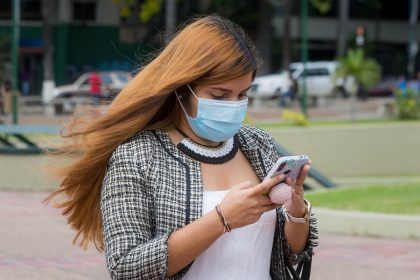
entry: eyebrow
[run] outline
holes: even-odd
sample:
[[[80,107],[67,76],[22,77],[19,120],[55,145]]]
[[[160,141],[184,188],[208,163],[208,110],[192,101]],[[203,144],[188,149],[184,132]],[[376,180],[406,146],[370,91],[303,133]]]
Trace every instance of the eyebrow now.
[[[228,89],[229,88],[219,87],[218,86],[212,87],[212,86],[209,88],[223,91],[230,93],[232,93],[232,90]],[[248,91],[251,87],[251,84],[249,87],[240,92],[241,93]]]

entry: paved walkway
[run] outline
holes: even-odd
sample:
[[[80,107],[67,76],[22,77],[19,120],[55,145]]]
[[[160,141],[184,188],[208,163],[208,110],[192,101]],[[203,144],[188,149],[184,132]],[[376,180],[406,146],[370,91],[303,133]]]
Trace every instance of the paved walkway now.
[[[51,279],[109,279],[105,266],[103,255],[92,249],[84,251],[71,244],[74,233],[55,209],[40,203],[47,193],[0,192],[0,279],[12,279],[16,280],[25,279],[35,280],[40,279],[46,280]],[[393,240],[333,235],[325,233],[320,233],[320,245],[316,251],[312,273],[312,279],[351,279],[366,280],[379,279],[383,280],[392,279],[417,279],[420,272],[420,242],[411,240]]]
[[[351,118],[350,109],[351,103],[350,99],[336,99],[321,106],[313,107],[308,107],[308,114],[312,120],[338,120],[349,119]],[[257,122],[273,121],[277,121],[281,120],[281,114],[284,109],[277,106],[277,100],[266,100],[262,102],[261,107],[249,106],[248,112],[252,119]],[[381,109],[385,103],[390,102],[394,99],[392,98],[371,98],[364,101],[357,100],[356,105],[356,119],[365,119],[380,118]],[[70,115],[59,115],[50,117],[33,113],[32,115],[19,115],[19,124],[40,124],[61,125],[65,122],[68,122],[71,117]],[[0,121],[8,124],[12,123],[11,116],[0,116]],[[300,111],[300,106],[296,103],[292,108],[288,108],[296,111]]]

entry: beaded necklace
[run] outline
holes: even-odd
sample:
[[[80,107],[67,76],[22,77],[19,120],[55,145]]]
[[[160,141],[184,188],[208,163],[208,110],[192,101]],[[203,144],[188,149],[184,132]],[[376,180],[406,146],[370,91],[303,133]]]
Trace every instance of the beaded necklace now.
[[[235,156],[239,149],[239,139],[236,134],[232,137],[226,141],[215,147],[203,145],[196,142],[192,140],[183,132],[179,128],[175,127],[178,132],[185,137],[181,142],[177,144],[177,148],[184,153],[192,158],[196,160],[204,163],[215,164],[221,164],[230,160]]]

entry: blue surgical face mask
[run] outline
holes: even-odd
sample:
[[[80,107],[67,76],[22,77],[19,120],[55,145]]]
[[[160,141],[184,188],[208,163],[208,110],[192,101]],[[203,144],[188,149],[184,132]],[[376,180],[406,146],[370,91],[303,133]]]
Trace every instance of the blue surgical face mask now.
[[[189,116],[177,94],[176,95],[186,116],[188,122],[195,134],[204,139],[216,142],[223,142],[234,136],[240,128],[246,115],[248,99],[246,99],[239,101],[224,101],[201,98],[201,96],[199,99],[188,84],[187,86],[198,101],[197,112],[197,116],[194,118]]]

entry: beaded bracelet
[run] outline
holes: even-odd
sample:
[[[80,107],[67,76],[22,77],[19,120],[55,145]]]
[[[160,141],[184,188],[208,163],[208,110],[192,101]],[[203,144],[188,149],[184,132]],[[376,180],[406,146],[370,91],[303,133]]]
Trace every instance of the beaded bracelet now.
[[[224,227],[224,233],[226,232],[230,232],[231,230],[230,226],[229,225],[220,208],[220,205],[218,204],[217,203],[216,207],[215,207],[218,214],[219,218],[222,223]]]

